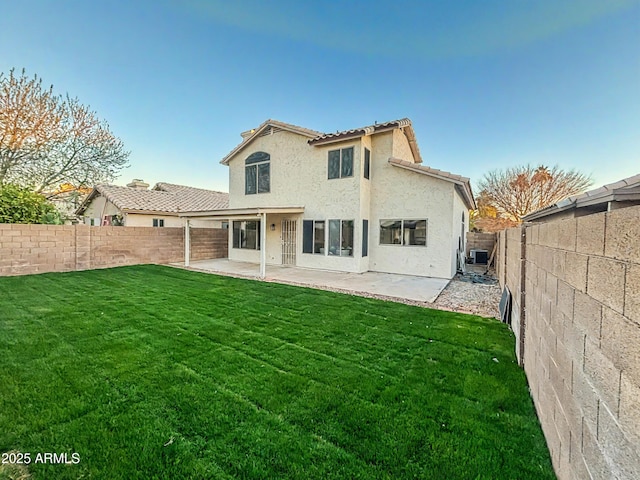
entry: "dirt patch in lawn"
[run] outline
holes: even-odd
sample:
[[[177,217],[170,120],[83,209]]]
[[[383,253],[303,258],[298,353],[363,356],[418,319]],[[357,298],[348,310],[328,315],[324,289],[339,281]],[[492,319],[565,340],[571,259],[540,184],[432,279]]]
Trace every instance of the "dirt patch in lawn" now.
[[[31,478],[29,471],[26,465],[22,464],[4,463],[6,464],[0,464],[0,480],[27,480]],[[16,454],[20,453],[16,451],[6,452],[9,454]]]

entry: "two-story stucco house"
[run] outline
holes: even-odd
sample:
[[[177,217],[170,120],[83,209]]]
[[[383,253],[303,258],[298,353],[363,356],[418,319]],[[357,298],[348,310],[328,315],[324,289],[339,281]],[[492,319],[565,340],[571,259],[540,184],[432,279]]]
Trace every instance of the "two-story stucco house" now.
[[[293,265],[306,268],[353,272],[372,271],[449,278],[456,274],[459,252],[464,252],[465,233],[468,229],[468,210],[476,208],[468,178],[423,166],[410,119],[402,119],[351,130],[327,134],[269,119],[255,129],[242,133],[243,141],[220,161],[229,167],[229,208],[215,212],[187,214],[191,218],[226,218],[229,222],[229,260],[262,262],[262,275],[266,264]]]

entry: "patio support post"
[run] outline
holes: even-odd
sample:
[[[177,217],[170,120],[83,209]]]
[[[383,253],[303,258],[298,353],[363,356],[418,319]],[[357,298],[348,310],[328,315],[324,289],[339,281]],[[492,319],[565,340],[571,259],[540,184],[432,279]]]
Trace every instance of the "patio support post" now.
[[[261,213],[260,232],[260,278],[263,279],[266,277],[266,223],[266,213]]]
[[[184,249],[184,266],[187,267],[190,265],[190,220],[186,218],[185,226]]]

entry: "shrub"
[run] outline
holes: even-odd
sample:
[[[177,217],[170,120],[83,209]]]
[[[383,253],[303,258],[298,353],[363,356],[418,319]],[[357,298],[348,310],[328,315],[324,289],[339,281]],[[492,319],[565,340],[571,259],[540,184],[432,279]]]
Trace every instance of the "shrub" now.
[[[63,223],[60,214],[54,206],[45,197],[30,190],[30,189],[11,184],[0,185],[0,223],[21,223],[32,224],[36,223],[57,224]]]

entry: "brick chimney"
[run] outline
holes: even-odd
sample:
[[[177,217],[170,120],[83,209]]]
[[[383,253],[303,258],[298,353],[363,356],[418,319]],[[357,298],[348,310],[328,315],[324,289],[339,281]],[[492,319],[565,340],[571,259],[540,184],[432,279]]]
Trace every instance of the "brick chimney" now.
[[[149,186],[149,184],[140,179],[133,179],[131,183],[127,184],[127,187],[133,188],[137,190],[147,190]]]

